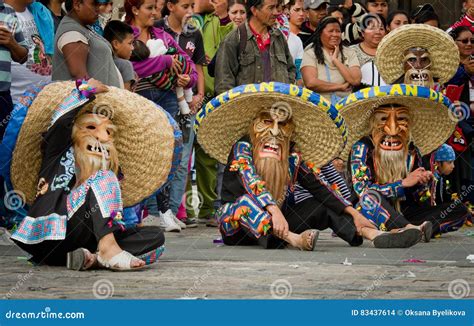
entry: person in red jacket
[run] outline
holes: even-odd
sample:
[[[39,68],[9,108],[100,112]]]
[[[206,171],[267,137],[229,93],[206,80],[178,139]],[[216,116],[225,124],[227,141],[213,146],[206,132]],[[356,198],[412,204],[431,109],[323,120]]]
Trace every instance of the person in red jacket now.
[[[470,28],[473,33],[474,31],[474,0],[462,0],[463,12],[465,12],[465,14],[447,30],[448,33],[454,29],[461,26],[466,26]]]

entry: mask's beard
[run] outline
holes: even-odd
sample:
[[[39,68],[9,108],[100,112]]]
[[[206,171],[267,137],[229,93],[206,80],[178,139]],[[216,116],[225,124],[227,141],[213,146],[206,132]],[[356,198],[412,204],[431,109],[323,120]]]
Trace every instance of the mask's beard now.
[[[408,175],[407,168],[407,152],[405,149],[397,151],[389,151],[380,149],[376,145],[375,153],[374,162],[376,182],[379,184],[383,184],[395,182],[404,179]],[[400,200],[396,199],[394,203],[396,210],[400,212]]]
[[[404,179],[407,175],[407,169],[406,165],[407,159],[407,151],[403,150],[397,151],[393,151],[383,150],[376,147],[375,152],[375,157],[376,179],[377,183],[381,184],[390,183]]]
[[[277,203],[277,205],[281,207],[285,196],[286,188],[288,181],[288,159],[279,161],[273,158],[258,158],[258,151],[256,154],[254,150],[254,161],[257,172],[260,177],[265,181],[265,185],[266,189],[270,192],[273,198]]]
[[[289,174],[288,169],[289,165],[288,161],[289,153],[289,140],[285,141],[281,141],[273,137],[264,137],[257,140],[253,134],[251,137],[253,145],[253,156],[256,169],[258,174],[265,182],[266,189],[270,192],[272,196],[280,207],[285,196],[286,187],[289,180]],[[280,146],[281,152],[281,160],[267,157],[260,158],[260,152],[265,143],[269,143],[269,142]]]

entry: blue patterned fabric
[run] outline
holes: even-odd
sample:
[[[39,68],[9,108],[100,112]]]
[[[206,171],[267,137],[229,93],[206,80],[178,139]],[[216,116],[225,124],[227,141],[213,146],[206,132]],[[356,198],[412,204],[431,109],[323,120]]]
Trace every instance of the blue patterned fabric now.
[[[11,238],[26,244],[32,244],[39,243],[45,240],[64,240],[66,235],[67,218],[66,216],[53,213],[51,215],[33,218],[28,216],[24,218],[18,229],[13,234]]]
[[[222,206],[216,213],[216,218],[222,232],[227,236],[231,236],[237,232],[243,227],[251,232],[256,238],[260,237],[262,232],[259,228],[266,220],[269,224],[272,216],[257,202],[253,196],[249,195],[243,195],[234,203],[228,203]]]
[[[353,145],[350,159],[350,164],[353,187],[357,195],[361,196],[366,190],[370,189],[376,191],[389,199],[401,199],[405,198],[405,192],[401,180],[391,183],[383,184],[379,184],[374,181],[375,176],[371,174],[374,173],[367,164],[368,154],[369,149],[368,145],[361,141],[359,141]],[[410,161],[411,154],[409,153],[408,161]],[[407,170],[410,171],[411,167]]]
[[[453,149],[450,145],[447,144],[443,144],[435,153],[434,161],[438,162],[453,161],[456,159],[455,153]]]
[[[148,265],[155,263],[161,256],[163,253],[165,249],[165,246],[163,245],[149,252],[139,256],[137,256],[137,258],[142,260],[145,261],[145,264]]]
[[[55,107],[51,120],[50,127],[55,124],[56,121],[65,114],[81,106],[89,101],[89,98],[83,95],[79,90],[75,88],[71,92],[71,93],[56,109]]]
[[[71,146],[61,158],[59,164],[64,167],[64,174],[55,175],[51,183],[50,188],[51,191],[55,191],[59,189],[63,189],[66,191],[70,191],[69,186],[68,186],[75,174],[75,167],[74,150]]]
[[[111,171],[100,170],[90,177],[81,185],[71,191],[67,198],[67,204],[68,218],[70,219],[85,202],[87,194],[90,188],[94,192],[101,214],[105,218],[109,218],[113,212],[123,212],[123,207],[120,188],[118,180],[115,174]]]
[[[362,215],[372,222],[377,226],[379,230],[386,231],[385,223],[390,219],[390,215],[388,211],[380,204],[380,199],[373,193],[367,192],[362,195],[356,207]]]

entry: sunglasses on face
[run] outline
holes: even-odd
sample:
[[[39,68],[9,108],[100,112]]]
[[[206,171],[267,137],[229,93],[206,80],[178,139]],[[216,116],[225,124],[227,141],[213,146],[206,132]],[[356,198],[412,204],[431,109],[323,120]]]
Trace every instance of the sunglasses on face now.
[[[468,44],[474,44],[474,38],[472,38],[468,39],[457,40],[455,41],[461,42],[461,43],[466,45],[466,44],[470,43]]]

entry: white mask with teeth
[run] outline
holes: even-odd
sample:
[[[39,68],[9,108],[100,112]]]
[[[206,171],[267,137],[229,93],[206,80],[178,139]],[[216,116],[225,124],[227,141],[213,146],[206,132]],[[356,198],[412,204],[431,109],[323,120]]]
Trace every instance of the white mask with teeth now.
[[[419,86],[434,87],[434,82],[433,75],[431,71],[432,63],[430,53],[426,49],[417,47],[408,49],[404,54],[404,69],[405,73],[404,82],[406,84],[410,84]]]
[[[110,119],[105,116],[91,113],[86,113],[77,117],[73,127],[72,138],[73,140],[75,160],[77,168],[77,182],[79,185],[92,175],[99,170],[111,170],[116,173],[118,169],[118,160],[117,153],[113,141],[116,128]]]

